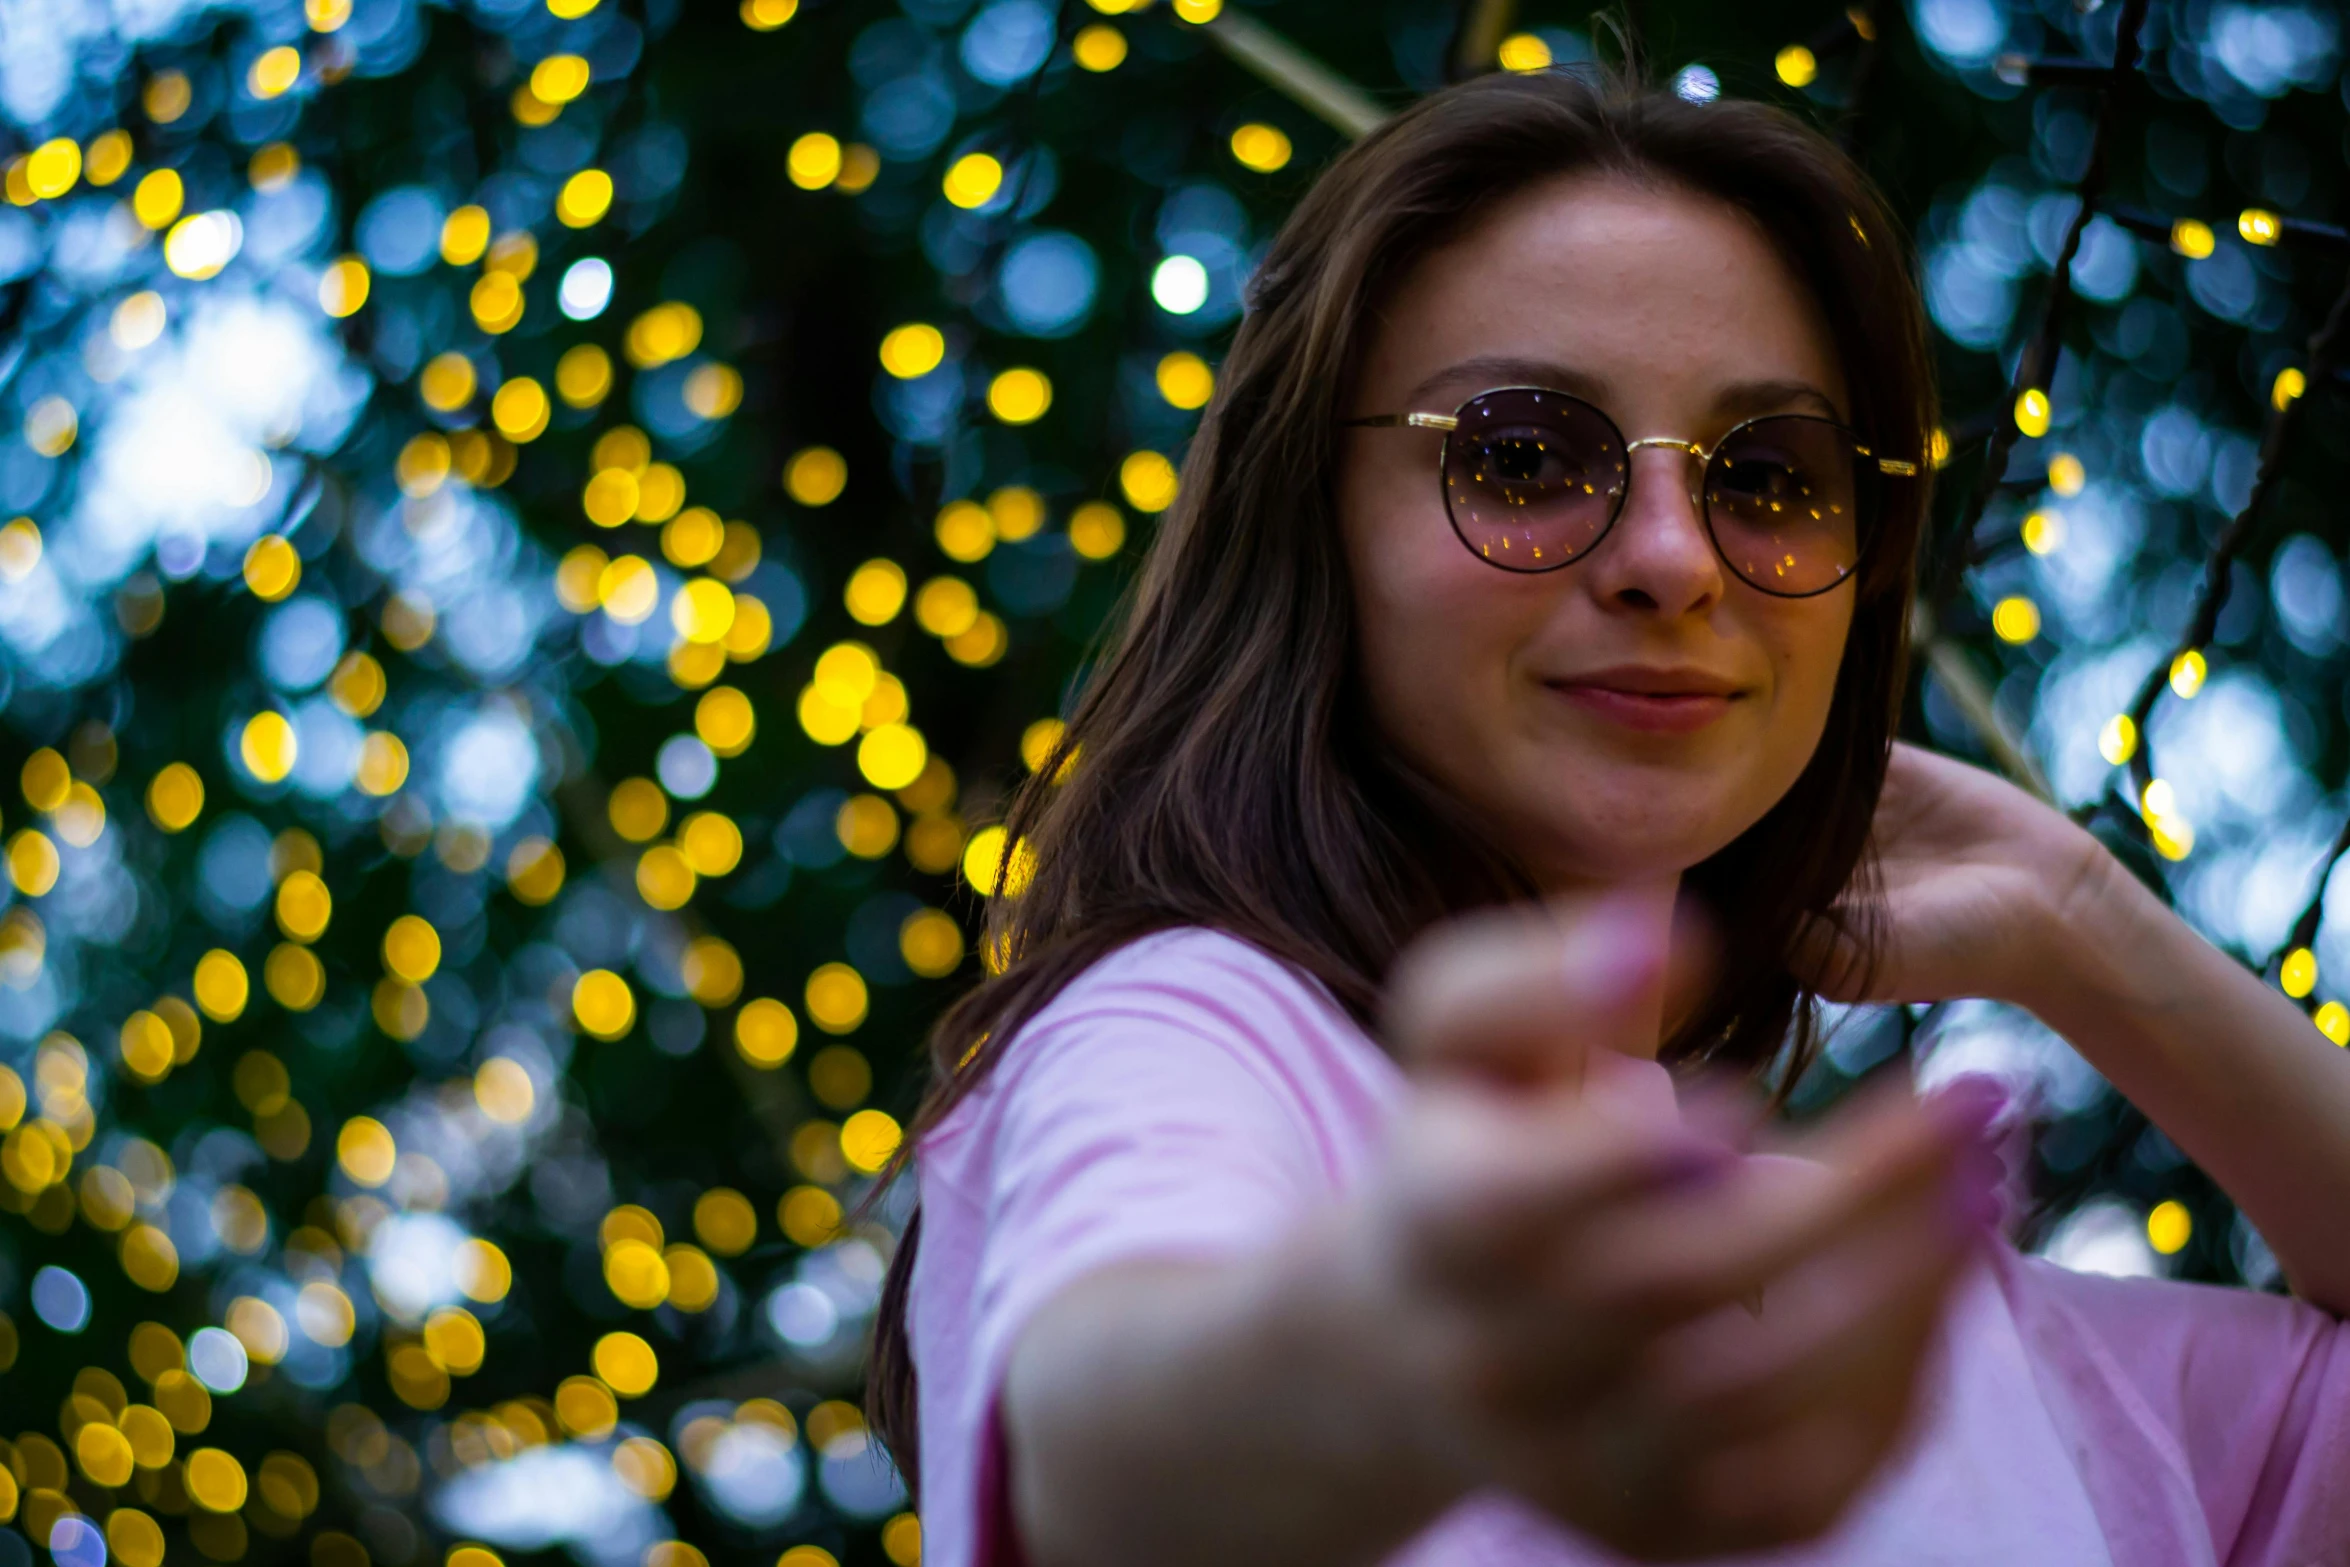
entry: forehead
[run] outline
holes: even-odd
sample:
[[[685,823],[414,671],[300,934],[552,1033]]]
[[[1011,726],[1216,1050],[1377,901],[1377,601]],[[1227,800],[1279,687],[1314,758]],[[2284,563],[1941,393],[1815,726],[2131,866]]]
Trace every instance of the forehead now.
[[[1618,175],[1580,174],[1550,181],[1510,198],[1410,271],[1387,303],[1362,368],[1373,395],[1478,389],[1441,385],[1450,367],[1498,357],[1570,367],[1647,410],[1708,407],[1724,385],[1768,381],[1810,384],[1847,415],[1850,411],[1833,341],[1821,307],[1757,222],[1730,204],[1673,185],[1640,183]]]

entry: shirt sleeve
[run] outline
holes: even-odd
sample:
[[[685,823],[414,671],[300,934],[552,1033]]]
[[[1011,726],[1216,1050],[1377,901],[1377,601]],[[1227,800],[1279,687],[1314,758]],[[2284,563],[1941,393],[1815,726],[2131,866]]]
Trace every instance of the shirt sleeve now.
[[[1269,1246],[1310,1207],[1334,1195],[1341,1156],[1368,1118],[1347,1070],[1351,1043],[1308,983],[1251,951],[1230,956],[1193,940],[1176,963],[1163,950],[1149,963],[1112,962],[1071,986],[1013,1040],[953,1158],[973,1178],[960,1193],[972,1205],[977,1241],[966,1316],[970,1378],[956,1421],[976,1462],[974,1563],[1011,1567],[1021,1559],[1009,1526],[1009,1482],[997,1400],[1011,1349],[1037,1309],[1087,1274],[1131,1260],[1232,1255]]]
[[[2074,1423],[2071,1435],[2102,1521],[2120,1546],[2132,1530],[2162,1528],[2170,1499],[2193,1500],[2217,1561],[2231,1567],[2308,1567],[2350,1561],[2350,1325],[2305,1302],[2246,1289],[2077,1274],[2036,1259],[2012,1258],[2007,1269],[2010,1296],[2043,1374]]]

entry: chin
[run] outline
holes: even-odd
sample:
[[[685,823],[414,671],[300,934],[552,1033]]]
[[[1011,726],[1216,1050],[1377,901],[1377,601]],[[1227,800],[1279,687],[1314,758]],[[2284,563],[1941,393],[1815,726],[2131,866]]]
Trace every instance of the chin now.
[[[1560,766],[1554,763],[1540,769],[1542,783],[1498,816],[1523,823],[1536,840],[1557,846],[1540,860],[1574,876],[1613,881],[1647,880],[1681,873],[1713,856],[1761,818],[1783,790],[1766,793],[1716,768],[1694,773],[1674,768]]]

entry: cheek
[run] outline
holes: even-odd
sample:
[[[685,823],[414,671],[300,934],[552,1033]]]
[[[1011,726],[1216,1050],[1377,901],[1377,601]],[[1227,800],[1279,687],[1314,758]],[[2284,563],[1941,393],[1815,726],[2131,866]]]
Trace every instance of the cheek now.
[[[1433,477],[1389,472],[1378,482],[1341,487],[1340,507],[1357,618],[1358,666],[1375,719],[1386,736],[1424,767],[1458,735],[1477,692],[1498,696],[1505,687],[1512,637],[1507,579],[1470,556],[1451,531]]]
[[[1790,778],[1807,764],[1822,732],[1832,703],[1850,633],[1852,610],[1849,594],[1832,594],[1827,601],[1802,601],[1799,608],[1819,612],[1789,614],[1775,630],[1772,639],[1778,685],[1774,726],[1786,750],[1796,753]]]

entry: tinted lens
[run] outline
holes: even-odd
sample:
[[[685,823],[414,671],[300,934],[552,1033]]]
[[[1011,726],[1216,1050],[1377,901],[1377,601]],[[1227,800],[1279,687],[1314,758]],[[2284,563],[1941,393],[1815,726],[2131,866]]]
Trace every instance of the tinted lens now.
[[[1504,389],[1480,395],[1464,406],[1446,444],[1444,480],[1448,513],[1461,540],[1492,565],[1519,571],[1543,571],[1566,565],[1596,544],[1615,517],[1626,488],[1628,472],[1623,442],[1611,422],[1594,407],[1563,394],[1530,389]]]
[[[1733,431],[1711,457],[1704,475],[1704,499],[1711,530],[1726,561],[1757,587],[1774,594],[1799,596],[1820,592],[1843,580],[1857,565],[1865,543],[1858,457],[1851,433],[1828,421],[1800,415],[1756,420]]]

